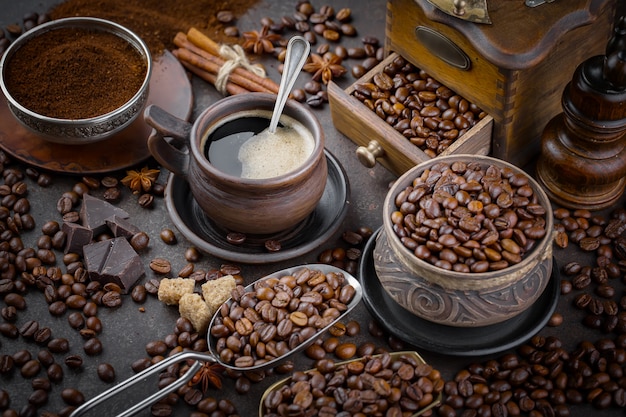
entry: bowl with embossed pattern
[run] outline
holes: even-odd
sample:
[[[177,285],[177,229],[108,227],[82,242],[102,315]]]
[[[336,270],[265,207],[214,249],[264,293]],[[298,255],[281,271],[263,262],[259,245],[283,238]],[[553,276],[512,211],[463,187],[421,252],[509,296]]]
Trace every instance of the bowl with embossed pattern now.
[[[375,272],[382,287],[393,300],[414,315],[434,323],[458,327],[479,327],[503,322],[527,310],[540,298],[551,278],[552,268],[553,218],[550,202],[546,194],[533,178],[521,169],[505,161],[488,156],[454,155],[435,158],[418,165],[401,176],[390,188],[384,202],[382,227],[373,250]]]

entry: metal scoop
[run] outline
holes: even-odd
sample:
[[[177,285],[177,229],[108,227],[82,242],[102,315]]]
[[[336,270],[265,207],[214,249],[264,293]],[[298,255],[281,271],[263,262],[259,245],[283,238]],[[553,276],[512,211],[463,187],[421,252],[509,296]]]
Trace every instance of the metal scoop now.
[[[264,277],[259,280],[290,275],[303,268],[320,271],[325,274],[330,273],[342,273],[346,279],[347,283],[355,289],[355,293],[344,312],[307,340],[283,355],[255,366],[247,367],[237,367],[232,364],[222,362],[216,350],[217,339],[211,335],[210,331],[213,326],[219,312],[214,315],[210,323],[207,337],[209,345],[209,354],[191,351],[184,351],[169,357],[142,371],[86,402],[76,409],[69,417],[76,417],[81,416],[104,401],[108,400],[136,384],[144,381],[148,377],[159,373],[173,364],[188,360],[195,360],[186,373],[176,381],[148,397],[121,413],[116,417],[126,417],[134,415],[143,409],[158,401],[185,384],[196,374],[204,362],[215,362],[226,368],[238,371],[246,371],[261,370],[274,367],[280,362],[294,354],[300,352],[309,346],[327,330],[353,310],[362,298],[363,292],[360,283],[355,277],[343,270],[330,265],[320,264],[312,264],[296,266],[278,271]],[[256,281],[245,287],[246,293],[252,290],[257,281]],[[225,304],[230,305],[233,301],[229,299]]]

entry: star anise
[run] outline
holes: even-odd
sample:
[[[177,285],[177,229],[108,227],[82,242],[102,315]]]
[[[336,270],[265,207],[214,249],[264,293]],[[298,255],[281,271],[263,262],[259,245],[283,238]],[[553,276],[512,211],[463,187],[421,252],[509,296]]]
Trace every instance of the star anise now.
[[[323,57],[317,54],[310,54],[311,61],[304,65],[303,69],[308,72],[313,74],[312,78],[316,81],[321,80],[325,85],[334,78],[338,78],[347,72],[347,69],[341,65],[342,59],[340,56],[332,53],[326,53]]]
[[[153,184],[159,176],[160,171],[156,169],[150,169],[147,167],[143,167],[140,171],[134,170],[130,170],[126,171],[126,176],[120,181],[125,185],[129,187],[133,193],[147,192],[151,189]]]
[[[205,393],[208,389],[210,385],[218,389],[222,389],[222,384],[221,375],[224,371],[224,367],[217,363],[205,362],[199,370],[191,379],[189,383],[192,385],[200,384],[202,392]]]
[[[266,53],[269,54],[274,51],[274,43],[282,38],[279,34],[270,33],[268,26],[264,25],[260,31],[248,31],[243,33],[242,35],[245,40],[242,46],[246,51],[259,55]]]

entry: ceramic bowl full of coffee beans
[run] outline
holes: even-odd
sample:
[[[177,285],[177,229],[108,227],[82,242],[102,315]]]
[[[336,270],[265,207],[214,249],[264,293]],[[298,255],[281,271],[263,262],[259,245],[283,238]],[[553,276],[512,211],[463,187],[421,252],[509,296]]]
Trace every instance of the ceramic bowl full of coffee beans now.
[[[373,256],[376,274],[386,292],[401,306],[418,317],[439,324],[460,327],[477,327],[500,323],[525,311],[537,301],[549,283],[552,271],[553,214],[549,199],[535,180],[521,169],[505,161],[487,156],[467,155],[453,155],[433,159],[420,164],[403,174],[391,187],[384,201],[382,231],[378,234]]]
[[[133,32],[121,25],[104,19],[85,17],[72,17],[47,22],[24,33],[9,46],[0,62],[0,86],[12,115],[25,127],[44,139],[61,144],[84,145],[106,139],[128,127],[141,113],[147,100],[152,66],[151,54],[145,42]]]

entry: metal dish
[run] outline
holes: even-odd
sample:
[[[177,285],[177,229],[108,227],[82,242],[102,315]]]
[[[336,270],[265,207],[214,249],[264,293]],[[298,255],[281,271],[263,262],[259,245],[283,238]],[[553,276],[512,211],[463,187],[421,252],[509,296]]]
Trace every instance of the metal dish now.
[[[152,70],[152,60],[150,52],[144,41],[133,32],[121,25],[104,19],[85,17],[78,17],[54,20],[35,27],[22,35],[10,45],[0,61],[0,87],[6,98],[9,109],[16,119],[27,128],[49,141],[64,144],[76,144],[83,145],[103,140],[122,130],[135,120],[142,111],[148,96],[149,83]],[[130,44],[144,60],[146,65],[146,72],[141,87],[130,100],[115,110],[105,114],[94,117],[82,119],[63,119],[44,116],[26,108],[13,97],[5,82],[5,73],[12,57],[18,49],[29,41],[43,34],[61,28],[79,28],[91,31],[97,31],[111,33],[121,38]]]
[[[357,306],[362,297],[362,289],[360,283],[355,277],[343,270],[330,265],[320,264],[312,264],[308,265],[301,265],[274,272],[252,283],[245,287],[246,292],[250,292],[256,283],[266,279],[290,275],[303,268],[307,268],[311,270],[318,270],[325,274],[330,273],[342,273],[348,282],[355,290],[355,294],[345,310],[334,320],[321,329],[313,336],[293,349],[278,357],[250,367],[238,367],[222,361],[216,351],[216,339],[211,336],[211,329],[216,319],[218,313],[213,317],[210,323],[207,338],[209,346],[209,353],[203,353],[192,351],[186,351],[173,355],[142,371],[86,402],[76,409],[70,416],[75,417],[83,415],[99,404],[123,392],[127,389],[140,382],[145,382],[146,378],[157,374],[173,364],[189,360],[195,361],[184,375],[172,384],[148,397],[119,414],[117,417],[126,417],[131,416],[154,403],[185,384],[195,375],[205,361],[217,363],[226,368],[238,371],[246,371],[261,370],[273,367],[289,357],[304,350],[309,346],[327,330],[344,317]],[[229,299],[224,303],[230,305],[233,301]]]
[[[268,411],[264,405],[266,398],[274,392],[279,390],[284,386],[291,382],[291,377],[288,377],[273,384],[265,391],[261,399],[259,407],[259,417],[266,415]],[[403,357],[409,357],[415,360],[416,363],[420,364],[424,364],[426,363],[418,353],[414,351],[400,351],[396,352],[390,352],[389,354],[391,358],[391,364]],[[429,405],[417,411],[408,417],[417,417],[422,415],[433,408],[441,404],[443,394],[440,392]],[[336,363],[337,367],[353,362],[364,360],[365,358],[362,357]],[[316,369],[309,369],[304,373],[310,373],[316,371]],[[382,355],[375,355],[372,357],[378,357]]]

